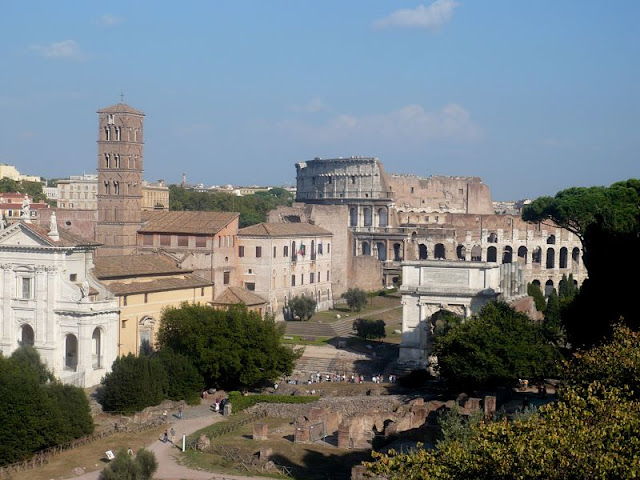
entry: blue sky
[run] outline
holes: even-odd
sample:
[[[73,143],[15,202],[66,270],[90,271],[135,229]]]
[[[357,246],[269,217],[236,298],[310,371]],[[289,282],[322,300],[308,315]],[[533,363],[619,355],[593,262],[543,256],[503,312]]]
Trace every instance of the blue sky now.
[[[126,103],[145,112],[145,179],[178,183],[184,171],[190,183],[260,185],[294,184],[296,162],[318,157],[362,155],[380,157],[388,172],[428,175],[480,176],[490,187],[496,201],[551,195],[570,186],[606,185],[640,175],[640,1],[513,1],[443,0],[416,2],[395,0],[253,1],[32,1],[2,0],[0,20],[0,162],[16,165],[21,172],[49,178],[96,172],[97,109],[117,103],[123,90]]]

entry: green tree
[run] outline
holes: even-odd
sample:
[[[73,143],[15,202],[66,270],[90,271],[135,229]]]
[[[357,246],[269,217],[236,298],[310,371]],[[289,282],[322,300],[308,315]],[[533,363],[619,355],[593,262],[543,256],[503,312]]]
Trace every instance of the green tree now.
[[[362,289],[358,288],[351,288],[341,295],[346,300],[349,307],[351,311],[359,312],[363,309],[367,302],[367,294]]]
[[[561,315],[561,311],[562,307],[560,298],[557,294],[555,289],[553,289],[548,299],[542,326],[543,333],[546,338],[557,345],[560,345],[564,343],[563,338],[563,333]]]
[[[570,273],[568,278],[564,273],[559,283],[558,292],[559,297],[563,299],[567,298],[571,299],[577,294],[578,290],[574,282],[573,275],[574,274]]]
[[[140,449],[134,457],[128,453],[126,449],[121,449],[116,453],[115,457],[100,474],[99,480],[150,480],[158,468],[158,464],[156,459],[154,453],[144,449]]]
[[[271,318],[263,319],[258,313],[249,311],[242,305],[233,306],[227,310],[218,310],[208,306],[182,304],[181,308],[170,308],[163,312],[161,325],[158,335],[158,343],[162,348],[169,347],[176,352],[186,356],[204,378],[206,385],[216,386],[230,390],[257,386],[265,382],[274,380],[291,373],[295,360],[302,354],[281,343],[281,338],[284,332],[284,324],[278,324]]]
[[[540,197],[524,208],[522,219],[533,222],[551,222],[572,232],[582,241],[583,259],[589,278],[583,282],[579,292],[563,316],[563,320],[569,341],[575,346],[591,346],[611,335],[613,325],[622,318],[636,331],[640,326],[640,321],[635,300],[635,282],[623,281],[617,282],[615,290],[610,288],[612,279],[625,278],[627,272],[640,271],[640,257],[634,254],[640,246],[640,179],[631,179],[605,187],[571,188],[557,193],[555,197]],[[620,252],[625,261],[612,261],[612,252]],[[607,301],[602,301],[602,293],[607,291]]]
[[[199,403],[200,394],[204,386],[204,379],[197,369],[186,356],[179,354],[168,348],[163,348],[156,354],[162,364],[167,375],[168,385],[166,396],[172,400],[184,400],[190,404],[195,404]]]
[[[136,357],[131,353],[127,356],[119,357],[114,361],[111,371],[105,375],[102,381],[103,388],[101,395],[101,402],[105,411],[132,413],[153,405],[159,404],[166,396],[168,389],[168,379],[166,371],[158,358],[144,355]]]
[[[380,339],[386,337],[386,333],[385,329],[386,325],[383,320],[357,319],[353,323],[353,328],[356,332],[357,336],[366,340],[371,339]]]
[[[501,385],[515,384],[519,378],[537,379],[546,377],[554,372],[554,366],[559,357],[558,349],[546,341],[540,326],[532,322],[526,314],[517,312],[504,302],[491,302],[483,307],[476,316],[452,328],[447,334],[434,338],[434,352],[438,358],[438,367],[440,374],[450,387],[461,389],[491,388]]]
[[[293,317],[297,317],[301,320],[308,320],[312,317],[315,312],[317,303],[315,300],[310,297],[304,296],[294,296],[289,302],[289,308]]]
[[[546,303],[544,295],[540,287],[537,285],[530,283],[527,286],[527,294],[533,298],[536,308],[536,310],[540,312],[544,312],[546,308]]]

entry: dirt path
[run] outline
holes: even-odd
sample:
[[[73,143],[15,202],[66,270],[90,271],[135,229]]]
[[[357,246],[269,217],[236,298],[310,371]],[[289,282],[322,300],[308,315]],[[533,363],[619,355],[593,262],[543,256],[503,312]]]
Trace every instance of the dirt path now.
[[[157,479],[172,480],[188,479],[199,480],[256,480],[256,477],[252,477],[224,474],[219,474],[201,470],[194,470],[179,464],[178,460],[181,453],[182,435],[188,435],[211,424],[226,420],[223,416],[211,413],[210,402],[203,403],[199,405],[186,407],[183,412],[183,419],[178,419],[173,411],[167,425],[168,432],[173,428],[176,434],[174,438],[175,445],[170,442],[164,443],[160,437],[144,447],[154,453],[158,462],[158,469],[153,478]],[[97,480],[102,470],[96,470],[73,478],[79,480]]]

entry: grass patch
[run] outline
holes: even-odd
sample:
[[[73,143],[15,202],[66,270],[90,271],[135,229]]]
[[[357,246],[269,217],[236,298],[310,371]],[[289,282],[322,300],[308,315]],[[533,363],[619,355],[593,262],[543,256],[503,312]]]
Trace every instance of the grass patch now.
[[[303,345],[324,345],[328,344],[331,339],[330,337],[320,336],[314,336],[315,340],[310,340],[309,336],[299,335],[285,335],[282,340],[282,344]]]

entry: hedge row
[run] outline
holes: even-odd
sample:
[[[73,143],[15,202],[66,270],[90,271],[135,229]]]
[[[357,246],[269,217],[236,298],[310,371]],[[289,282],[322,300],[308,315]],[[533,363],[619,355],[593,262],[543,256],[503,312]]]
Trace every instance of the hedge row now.
[[[265,394],[245,395],[237,391],[231,391],[228,396],[230,402],[232,405],[232,412],[237,413],[259,403],[275,403],[298,404],[302,404],[311,403],[319,400],[320,396],[303,396],[281,395],[269,395]]]

